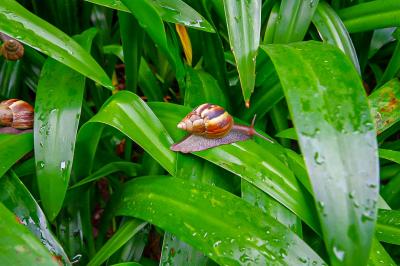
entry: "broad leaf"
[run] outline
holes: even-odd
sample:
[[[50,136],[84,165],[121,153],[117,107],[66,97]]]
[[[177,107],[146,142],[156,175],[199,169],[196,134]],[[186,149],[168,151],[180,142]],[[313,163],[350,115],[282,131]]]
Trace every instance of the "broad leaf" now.
[[[0,145],[1,149],[0,158],[0,178],[7,172],[9,168],[13,165],[27,153],[33,149],[33,142],[32,133],[26,133],[24,134],[12,135],[4,134],[0,134]]]
[[[261,0],[255,0],[251,1],[243,0],[224,0],[224,5],[230,45],[234,55],[239,76],[243,95],[246,106],[250,107],[250,97],[254,90],[256,58],[260,40],[261,20]]]
[[[0,260],[5,265],[13,265],[17,266],[30,265],[51,265],[56,266],[58,265],[57,260],[53,259],[48,251],[30,231],[18,222],[16,216],[0,203],[0,229],[2,233],[2,237],[0,237]]]
[[[33,197],[28,190],[15,174],[9,174],[0,179],[0,202],[15,214],[16,219],[22,224],[26,226],[32,234],[34,234],[39,241],[52,253],[55,258],[60,258],[67,266],[70,262],[62,247],[53,235],[47,223],[46,217]]]
[[[2,0],[0,6],[0,31],[7,34],[32,47],[46,54],[54,59],[101,84],[109,89],[113,89],[111,81],[104,71],[90,55],[83,48],[67,35],[47,22],[38,17],[27,10],[16,1],[12,0]]]
[[[230,193],[216,187],[178,178],[159,176],[152,176],[143,178],[137,178],[127,184],[123,192],[121,204],[117,210],[117,214],[137,217],[148,221],[176,235],[186,242],[202,251],[219,264],[244,264],[248,263],[260,265],[281,264],[285,263],[292,264],[298,264],[303,261],[320,265],[324,263],[314,251],[292,232],[273,218],[263,213],[262,211]]]
[[[34,126],[36,171],[40,194],[44,210],[51,222],[56,217],[62,206],[69,181],[74,153],[75,142],[78,127],[85,84],[85,77],[79,73],[50,58],[44,64],[41,74],[40,80],[38,85],[35,106],[35,117]],[[92,40],[96,33],[96,30],[92,28],[75,38],[89,51]]]
[[[184,1],[178,0],[152,0],[148,2],[153,4],[164,21],[173,23],[180,24],[196,29],[201,30],[208,32],[214,32],[213,27],[195,10],[191,6],[187,5]],[[121,0],[85,0],[85,1],[115,9],[126,12],[130,12],[128,8],[123,4]]]
[[[312,184],[325,243],[333,265],[353,265],[366,263],[371,245],[376,217],[376,204],[378,196],[379,179],[376,134],[372,121],[371,114],[363,87],[354,68],[343,53],[331,46],[315,42],[306,42],[289,45],[270,45],[262,47],[271,58],[274,63],[281,82],[296,130],[299,137],[299,142]]]

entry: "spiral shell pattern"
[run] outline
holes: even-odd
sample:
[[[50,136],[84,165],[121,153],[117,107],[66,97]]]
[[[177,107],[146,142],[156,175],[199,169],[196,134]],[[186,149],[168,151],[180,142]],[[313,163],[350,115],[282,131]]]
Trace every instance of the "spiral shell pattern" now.
[[[212,104],[206,103],[197,107],[191,112],[179,123],[177,127],[181,129],[189,132],[196,135],[202,135],[208,138],[220,138],[228,134],[232,127],[234,122],[232,116],[227,112],[220,106]]]
[[[11,99],[0,102],[0,125],[3,126],[12,127],[18,129],[29,129],[33,127],[34,114],[34,110],[32,106],[28,103],[24,101],[17,99]]]
[[[15,40],[11,39],[6,41],[5,41],[1,47],[1,52],[5,59],[6,58],[8,60],[14,61],[18,60],[22,58],[24,54],[24,46],[19,42]]]

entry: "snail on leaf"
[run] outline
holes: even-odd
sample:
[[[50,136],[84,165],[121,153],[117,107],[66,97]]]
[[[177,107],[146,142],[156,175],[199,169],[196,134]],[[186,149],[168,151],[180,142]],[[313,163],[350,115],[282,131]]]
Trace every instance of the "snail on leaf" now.
[[[17,99],[11,99],[0,102],[0,133],[7,134],[18,134],[23,132],[27,132],[28,130],[32,129],[33,125],[34,115],[34,110],[32,106],[28,103],[24,101]]]
[[[179,142],[172,145],[170,150],[186,153],[204,150],[217,146],[246,140],[255,135],[271,142],[271,140],[256,132],[254,126],[255,116],[250,126],[235,124],[232,116],[220,106],[212,104],[206,103],[197,107],[184,118],[177,126],[177,127],[190,133],[189,135]]]

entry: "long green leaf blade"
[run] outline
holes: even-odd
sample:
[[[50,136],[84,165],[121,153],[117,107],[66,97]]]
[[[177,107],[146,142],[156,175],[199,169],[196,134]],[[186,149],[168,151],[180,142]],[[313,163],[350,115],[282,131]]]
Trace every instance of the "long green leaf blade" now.
[[[147,222],[135,219],[133,219],[124,223],[113,236],[112,238],[108,240],[90,261],[87,265],[90,266],[100,265],[108,258],[128,241],[145,226]]]
[[[136,94],[126,91],[122,91],[112,96],[103,106],[102,109],[85,124],[79,131],[78,139],[83,136],[80,149],[81,156],[85,161],[89,158],[93,158],[93,143],[86,141],[86,139],[92,141],[92,132],[101,130],[102,126],[95,123],[108,125],[117,129],[137,143],[167,170],[171,174],[175,173],[176,154],[169,149],[170,146],[173,142],[171,138],[161,123],[148,106]]]
[[[380,209],[379,211],[378,222],[376,229],[376,235],[378,239],[379,240],[384,242],[393,244],[400,245],[400,211],[396,210],[384,210]]]
[[[247,107],[250,105],[250,97],[254,90],[256,58],[260,40],[261,20],[261,0],[255,0],[251,1],[243,0],[224,0],[224,5],[226,18],[226,22],[228,30],[230,45],[234,55],[239,76],[244,100]]]
[[[27,153],[33,149],[33,142],[32,133],[26,133],[24,134],[12,135],[4,134],[0,134],[0,145],[1,149],[0,158],[0,179],[9,169],[13,165]]]
[[[307,32],[315,11],[318,5],[319,0],[303,1],[282,0],[280,7],[279,14],[276,23],[274,31],[274,36],[273,43],[286,43],[299,41],[303,40],[304,37]]]
[[[46,249],[30,231],[22,225],[17,222],[16,216],[0,203],[0,228],[2,235],[0,238],[0,259],[3,265],[14,265],[18,266],[29,265],[36,265],[40,262],[40,265],[48,265],[57,266],[58,264],[50,255],[50,254]]]
[[[27,227],[31,233],[35,235],[37,239],[41,241],[44,246],[55,256],[60,258],[65,264],[69,265],[69,260],[62,247],[53,235],[47,223],[46,217],[33,197],[28,190],[15,174],[8,174],[1,179],[0,180],[0,202],[15,214],[19,221]]]
[[[151,4],[149,0],[137,0],[133,1],[127,0],[120,0],[129,10],[135,17],[139,23],[144,29],[157,46],[167,55],[169,55],[169,51],[165,29],[159,13],[155,7]]]
[[[327,4],[328,3],[323,2],[318,5],[317,9],[313,18],[313,23],[317,28],[320,35],[324,42],[334,45],[343,51],[350,59],[360,75],[361,72],[356,52],[350,37],[343,23],[339,17],[333,9]]]
[[[117,214],[137,217],[155,224],[166,230],[175,234],[183,240],[202,251],[219,264],[244,264],[267,265],[274,264],[299,264],[302,260],[319,265],[324,263],[315,252],[291,231],[271,217],[239,198],[221,189],[212,186],[178,178],[159,176],[153,176],[142,178],[137,178],[127,184],[123,192],[121,204],[117,210]]]
[[[49,57],[44,65],[41,73],[41,77],[38,86],[35,107],[34,125],[35,145],[35,158],[37,166],[36,171],[39,189],[43,207],[50,221],[56,217],[62,206],[69,181],[74,153],[74,149],[81,109],[85,84],[85,77],[79,73],[58,62]],[[93,28],[76,37],[88,51],[97,30]]]
[[[308,42],[289,45],[269,45],[263,47],[274,63],[280,79],[299,138],[299,142],[307,167],[312,184],[325,243],[333,265],[365,265],[368,259],[376,217],[376,206],[379,182],[376,134],[374,128],[366,96],[357,74],[348,60],[342,53],[331,46],[315,42]]]
[[[342,19],[345,26],[350,33],[361,32],[380,28],[399,27],[400,25],[400,20],[398,19],[400,14],[400,2],[397,0],[387,0],[383,1],[379,0],[370,1],[339,10],[339,15]]]
[[[197,11],[190,6],[184,2],[180,0],[151,0],[152,3],[159,13],[164,21],[184,25],[196,29],[208,32],[215,32],[213,28],[208,21],[203,18]],[[104,6],[114,9],[126,12],[130,12],[128,8],[123,4],[121,0],[85,0],[85,1]]]
[[[113,89],[112,83],[105,72],[91,56],[85,50],[66,34],[30,12],[13,0],[2,0],[0,4],[0,31],[5,33],[34,48],[44,53],[63,64],[64,64],[106,87],[109,89]]]

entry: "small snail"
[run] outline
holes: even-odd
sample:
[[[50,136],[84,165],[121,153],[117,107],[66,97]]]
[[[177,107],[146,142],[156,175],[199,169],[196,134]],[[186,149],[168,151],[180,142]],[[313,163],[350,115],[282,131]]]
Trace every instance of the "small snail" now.
[[[1,47],[1,52],[5,59],[9,60],[14,61],[18,60],[22,58],[24,54],[24,47],[21,43],[16,40],[12,39],[9,39],[5,41]]]
[[[0,126],[7,127],[11,127],[15,129],[31,129],[33,126],[34,110],[32,106],[28,103],[24,101],[17,99],[11,99],[0,102]]]
[[[253,119],[251,126],[239,125],[234,123],[233,117],[221,107],[213,104],[206,103],[197,107],[184,118],[177,126],[180,129],[187,131],[191,134],[183,140],[171,146],[171,150],[185,152],[183,153],[203,150],[220,145],[246,140],[256,135],[270,142],[273,142],[271,140],[263,136],[255,131],[254,126],[255,116]]]

